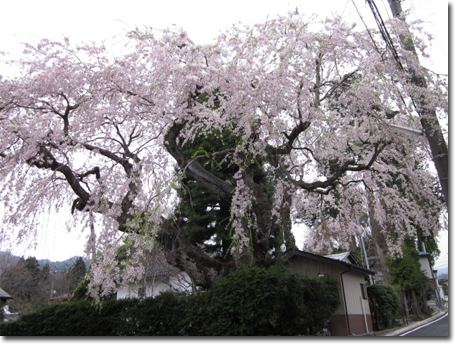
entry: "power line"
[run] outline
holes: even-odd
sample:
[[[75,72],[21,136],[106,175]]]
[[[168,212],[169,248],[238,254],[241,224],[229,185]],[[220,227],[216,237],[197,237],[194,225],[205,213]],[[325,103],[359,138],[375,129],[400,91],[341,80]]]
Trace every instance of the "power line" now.
[[[401,61],[398,53],[394,45],[394,43],[387,29],[380,13],[376,5],[373,0],[366,0],[374,16],[376,23],[385,42],[387,46],[391,52],[397,64],[402,71],[406,71],[405,70]]]
[[[433,158],[432,159],[436,168],[438,177],[441,185],[442,193],[444,197],[447,208],[449,203],[448,178],[449,180],[448,171],[449,167],[448,160],[448,147],[441,130],[441,128],[435,109],[427,106],[424,96],[420,96],[418,100],[419,106],[422,110],[418,110],[415,99],[412,95],[411,97],[419,114],[421,123],[427,137]],[[390,5],[393,16],[397,17],[404,21],[406,20],[402,17],[402,10],[400,0],[389,0]],[[426,78],[422,75],[412,70],[411,75],[411,80],[417,87],[426,88],[427,84]],[[407,50],[416,55],[415,47],[412,40],[402,40],[402,47]]]
[[[379,48],[376,42],[359,9],[354,0],[351,0],[361,20],[365,27],[367,32],[371,39],[373,43],[374,47],[381,57],[382,61],[384,61],[384,55]],[[394,46],[391,39],[391,45],[388,44],[389,39],[387,43],[393,53],[395,58],[397,57],[397,63],[403,71],[403,67],[400,61],[400,59]],[[388,38],[390,38],[389,33],[388,33],[381,16],[378,11],[378,16],[375,15],[375,19],[378,18],[377,24],[379,28],[380,26],[379,22],[382,23],[381,27],[384,28],[384,31],[387,35]],[[399,95],[404,105],[407,107],[407,103],[398,88],[396,87]],[[377,9],[376,5],[373,3],[374,7]],[[371,1],[366,0],[367,4]],[[383,34],[383,39],[385,36]],[[416,103],[413,101],[414,105]],[[418,111],[416,107],[414,108]],[[382,33],[384,32],[380,30]]]
[[[380,55],[381,57],[383,56],[376,43],[376,42],[373,37],[369,28],[366,23],[357,6],[354,0],[352,0],[352,2],[359,16],[367,31],[367,32],[371,39],[376,50]]]

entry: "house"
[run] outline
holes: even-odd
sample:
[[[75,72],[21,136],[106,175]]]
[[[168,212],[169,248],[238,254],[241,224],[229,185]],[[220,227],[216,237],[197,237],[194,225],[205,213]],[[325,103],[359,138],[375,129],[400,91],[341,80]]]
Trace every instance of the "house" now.
[[[12,299],[14,298],[12,297],[2,289],[0,287],[0,301],[3,303],[0,305],[6,304],[7,300]]]
[[[443,278],[439,280],[438,281],[440,288],[440,293],[441,297],[443,300],[443,306],[446,308],[448,308],[448,288],[449,290],[448,282],[448,278]]]
[[[442,289],[439,283],[437,275],[437,271],[432,268],[429,257],[431,254],[425,251],[421,251],[423,252],[419,252],[420,258],[420,262],[421,268],[425,276],[429,278],[431,287],[434,292],[434,295],[428,295],[428,306],[433,309],[442,308],[444,307],[444,294]]]
[[[14,320],[18,318],[20,314],[16,313],[11,313],[9,310],[9,306],[7,305],[6,304],[8,300],[13,299],[13,297],[12,297],[2,289],[0,287],[0,307],[1,313],[0,311],[0,316],[3,316],[3,320],[0,319],[0,323],[2,321],[6,322],[10,320]]]
[[[331,335],[338,336],[359,335],[369,333],[373,331],[372,321],[370,307],[368,300],[366,280],[365,276],[376,275],[371,271],[359,266],[350,253],[323,256],[294,249],[290,249],[283,254],[287,261],[286,263],[292,272],[303,274],[311,278],[330,276],[337,280],[340,299],[340,303],[337,309],[331,318],[329,324]]]
[[[117,290],[117,299],[133,298],[154,297],[164,292],[169,291],[184,293],[192,293],[192,282],[189,276],[184,272],[180,272],[178,273],[166,276],[162,275],[153,275],[149,276],[143,281],[136,283],[131,283],[125,286],[120,285]]]
[[[147,259],[145,278],[140,281],[126,285],[119,285],[117,291],[116,299],[135,298],[154,297],[163,292],[170,291],[181,293],[193,293],[195,286],[191,278],[184,272],[173,266],[168,264],[164,256],[158,252],[153,252]]]
[[[360,267],[350,253],[323,256],[294,249],[291,249],[285,252],[284,256],[291,271],[304,274],[311,278],[318,277],[330,276],[338,281],[340,304],[330,320],[330,331],[332,335],[338,336],[357,335],[369,333],[373,331],[370,308],[368,300],[365,277],[376,273]],[[120,285],[117,290],[117,299],[132,298],[154,297],[165,291],[192,293],[195,289],[194,283],[186,273],[167,263],[163,254],[152,254],[147,260],[145,279],[136,283],[132,283],[126,286]]]

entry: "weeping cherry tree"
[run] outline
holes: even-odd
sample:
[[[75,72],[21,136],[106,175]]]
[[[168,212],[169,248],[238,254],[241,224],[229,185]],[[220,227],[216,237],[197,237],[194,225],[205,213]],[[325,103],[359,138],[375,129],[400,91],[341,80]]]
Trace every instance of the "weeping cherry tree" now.
[[[391,250],[398,251],[405,236],[414,236],[420,226],[424,235],[435,236],[440,228],[438,214],[444,205],[436,191],[437,180],[430,168],[431,155],[424,138],[398,133],[391,125],[420,129],[420,122],[411,99],[420,94],[439,115],[447,116],[447,83],[443,78],[424,71],[415,57],[398,43],[398,56],[395,60],[377,33],[362,31],[338,18],[323,21],[305,20],[297,12],[253,26],[236,26],[221,35],[210,45],[197,46],[183,30],[145,31],[137,30],[127,33],[124,47],[116,53],[102,45],[43,40],[34,44],[25,44],[23,55],[12,64],[22,69],[20,75],[0,78],[0,197],[3,204],[2,239],[14,237],[18,242],[37,233],[38,224],[45,213],[68,207],[73,222],[85,224],[88,236],[87,252],[93,256],[91,289],[103,295],[113,292],[119,275],[125,284],[144,275],[144,255],[156,246],[168,263],[187,272],[198,286],[206,288],[243,262],[260,265],[271,251],[270,240],[279,233],[285,220],[311,222],[314,246],[327,244],[323,237],[343,242],[359,232],[358,221],[369,200],[372,215],[381,228]],[[210,256],[183,237],[173,219],[178,190],[187,176],[229,205],[228,234],[232,261],[221,261]],[[224,135],[225,131],[235,139],[211,152],[186,152],[186,146],[210,135]],[[227,164],[234,172],[217,176],[204,164],[213,158],[217,164]],[[428,89],[412,85],[411,72],[422,72],[428,81]],[[386,24],[399,36],[408,32],[405,23],[395,19]],[[253,176],[258,166],[273,183],[272,190]],[[130,244],[130,252],[124,260],[118,259],[118,249],[123,243]],[[398,70],[398,58],[410,73]]]

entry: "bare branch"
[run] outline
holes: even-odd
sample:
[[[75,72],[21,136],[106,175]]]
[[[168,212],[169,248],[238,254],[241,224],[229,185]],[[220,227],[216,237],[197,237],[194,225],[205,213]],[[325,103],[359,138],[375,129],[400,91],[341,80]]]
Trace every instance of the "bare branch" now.
[[[38,154],[34,157],[28,160],[27,163],[40,169],[49,169],[60,173],[64,175],[67,181],[74,193],[86,203],[87,203],[91,195],[81,186],[79,181],[75,174],[69,166],[58,162],[54,157],[50,151],[44,146],[40,146]]]
[[[112,152],[109,151],[99,147],[91,145],[87,143],[82,143],[83,147],[90,151],[96,151],[102,155],[112,160],[118,164],[122,165],[127,175],[130,176],[132,172],[133,168],[133,166],[128,160],[118,156]]]
[[[386,146],[386,144],[380,145],[376,144],[375,149],[371,158],[366,164],[358,164],[353,160],[349,160],[345,161],[335,173],[324,181],[317,181],[310,183],[303,181],[293,181],[295,185],[299,187],[308,191],[313,191],[326,194],[332,189],[339,180],[348,170],[353,172],[366,170],[370,168],[376,160],[380,154]]]

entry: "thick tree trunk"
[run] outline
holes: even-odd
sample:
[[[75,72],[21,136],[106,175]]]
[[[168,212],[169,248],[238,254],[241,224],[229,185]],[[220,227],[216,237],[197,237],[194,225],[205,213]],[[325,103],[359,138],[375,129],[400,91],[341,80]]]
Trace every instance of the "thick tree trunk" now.
[[[209,256],[191,243],[181,235],[179,231],[169,220],[165,220],[157,232],[157,241],[165,256],[168,263],[180,269],[188,274],[194,281],[196,285],[206,289],[211,288],[215,281],[227,275],[231,270],[235,268],[234,264],[230,262],[221,262]]]
[[[381,227],[375,218],[374,205],[374,199],[372,194],[368,191],[368,200],[369,204],[368,209],[368,217],[371,229],[371,232],[375,247],[376,255],[379,259],[380,268],[384,279],[385,283],[389,283],[390,279],[386,259],[388,250],[385,237],[383,236]]]
[[[250,218],[244,219],[242,223],[244,231],[249,234],[248,249],[244,249],[237,255],[233,255],[235,263],[225,265],[213,259],[208,257],[184,238],[180,234],[175,228],[167,224],[159,235],[159,240],[162,239],[164,248],[167,252],[167,257],[172,264],[185,270],[190,267],[195,266],[191,269],[198,285],[208,286],[216,279],[226,274],[232,268],[246,262],[252,262],[256,265],[265,265],[271,248],[270,241],[271,235],[283,235],[283,220],[286,224],[290,217],[290,197],[284,200],[280,210],[281,220],[273,216],[273,198],[263,179],[258,180],[254,177],[259,166],[253,162],[241,165],[242,170],[241,179],[252,194],[253,200],[251,211],[247,215],[253,216],[253,225],[250,225]],[[188,157],[181,149],[179,136],[186,123],[181,122],[173,124],[165,135],[164,144],[167,150],[176,161],[179,167],[200,184],[226,201],[231,203],[236,189],[237,179],[223,180],[217,177],[202,166],[198,159]],[[294,240],[288,242],[290,246],[294,246]],[[243,159],[248,159],[244,155]]]
[[[271,202],[264,185],[254,182],[252,167],[246,167],[243,173],[243,179],[246,185],[252,192],[255,198],[252,210],[255,215],[257,221],[255,227],[250,234],[251,242],[249,242],[250,250],[243,250],[239,256],[235,256],[236,261],[236,265],[253,260],[254,262],[259,264],[265,259],[269,249],[269,237],[271,233],[272,222],[271,213]],[[181,130],[185,127],[185,123],[174,123],[170,128],[165,137],[165,146],[167,150],[173,157],[176,161],[179,167],[185,171],[208,190],[218,195],[226,201],[231,202],[235,189],[234,181],[225,181],[215,176],[202,166],[198,160],[190,158],[183,153],[179,144],[179,137]],[[249,232],[248,223],[244,219],[244,228]],[[186,240],[183,245],[191,244]]]
[[[405,325],[409,323],[409,314],[408,300],[409,300],[407,295],[407,291],[403,291],[403,305],[405,318],[404,323]]]
[[[416,294],[414,290],[411,290],[411,294],[413,310],[414,314],[416,320],[420,320],[420,311],[418,303],[416,296]]]

